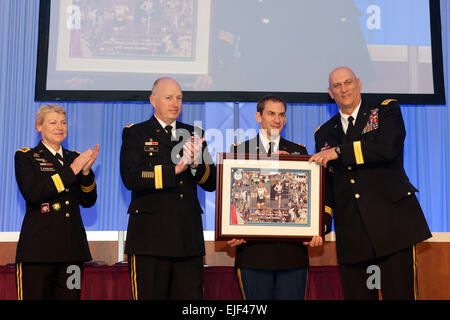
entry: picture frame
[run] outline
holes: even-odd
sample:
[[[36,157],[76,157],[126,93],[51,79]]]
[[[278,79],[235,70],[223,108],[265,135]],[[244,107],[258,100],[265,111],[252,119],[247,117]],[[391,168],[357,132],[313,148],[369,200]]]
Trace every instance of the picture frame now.
[[[324,191],[325,175],[325,169],[317,164],[308,162],[310,155],[294,155],[274,154],[270,156],[251,154],[217,153],[217,160],[216,215],[215,236],[216,241],[235,239],[267,241],[308,241],[315,236],[323,236]]]

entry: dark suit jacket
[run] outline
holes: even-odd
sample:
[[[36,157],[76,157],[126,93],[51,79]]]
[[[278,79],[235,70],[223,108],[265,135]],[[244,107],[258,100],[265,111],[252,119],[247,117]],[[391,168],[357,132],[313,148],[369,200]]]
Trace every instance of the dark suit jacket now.
[[[336,241],[338,258],[341,263],[353,263],[387,255],[409,247],[430,237],[431,235],[422,211],[415,195],[416,189],[410,182],[403,167],[403,150],[406,133],[399,104],[395,100],[389,99],[378,105],[370,104],[363,99],[355,124],[352,136],[345,141],[339,113],[319,128],[315,133],[316,151],[340,145],[342,156],[338,159],[329,163],[327,170],[327,183],[326,202],[328,207],[332,209],[335,223]]]
[[[300,268],[304,268],[308,266],[308,252],[307,248],[301,241],[295,242],[267,242],[250,241],[237,247],[236,250],[235,265],[238,267],[253,269],[278,270]],[[262,144],[260,146],[259,134],[254,138],[243,143],[231,146],[230,153],[261,153],[266,154],[267,152]],[[296,153],[306,155],[307,151],[305,147],[291,142],[285,139],[280,138],[279,150],[285,151],[291,154]],[[330,219],[325,221],[332,221]]]
[[[175,165],[180,160],[176,156],[182,148],[181,140],[190,139],[194,131],[194,127],[180,122],[176,122],[177,134],[184,132],[184,136],[176,141],[171,141],[168,135],[153,115],[149,120],[123,129],[120,159],[120,168],[122,180],[127,189],[132,190],[131,201],[128,211],[129,219],[125,250],[126,254],[149,255],[172,257],[200,256],[205,254],[202,221],[202,210],[197,195],[197,185],[208,191],[215,191],[216,178],[216,168],[207,149],[206,143],[203,144],[203,162],[198,166],[194,176],[189,168],[181,174],[175,175]],[[203,133],[201,129],[196,128],[201,137]]]
[[[89,208],[95,204],[97,196],[94,175],[92,170],[88,176],[83,176],[81,172],[76,176],[69,166],[80,153],[63,149],[64,166],[63,166],[43,144],[39,143],[34,149],[25,148],[19,149],[15,155],[15,173],[19,189],[26,202],[26,211],[21,230],[16,253],[16,262],[54,262],[87,261],[91,258],[85,231],[80,213],[79,205]]]

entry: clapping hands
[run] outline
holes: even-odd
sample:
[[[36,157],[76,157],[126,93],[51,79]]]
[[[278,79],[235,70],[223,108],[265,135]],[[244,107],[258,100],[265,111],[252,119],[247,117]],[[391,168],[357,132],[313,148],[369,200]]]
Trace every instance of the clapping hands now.
[[[97,157],[99,152],[99,144],[98,144],[93,148],[95,149],[90,148],[81,154],[74,160],[70,166],[73,171],[75,175],[78,175],[81,171],[83,175],[88,175],[90,172],[91,168]]]
[[[188,168],[189,165],[192,168],[196,168],[201,158],[203,142],[205,141],[205,138],[194,141],[187,142],[183,146],[183,156],[180,162],[176,165],[175,169],[175,173],[178,174],[182,172]]]

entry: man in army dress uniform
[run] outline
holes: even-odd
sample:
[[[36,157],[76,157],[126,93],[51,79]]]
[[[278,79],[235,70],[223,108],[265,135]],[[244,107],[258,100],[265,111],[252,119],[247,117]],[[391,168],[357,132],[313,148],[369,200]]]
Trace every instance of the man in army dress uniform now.
[[[322,237],[313,237],[310,243],[292,242],[253,242],[242,239],[233,239],[228,242],[229,246],[236,247],[236,255],[235,262],[242,287],[244,298],[249,300],[296,299],[304,299],[308,264],[308,251],[306,245],[319,246],[323,243]],[[257,104],[256,120],[260,123],[260,130],[257,136],[240,144],[232,145],[230,153],[246,153],[267,155],[272,153],[285,154],[308,154],[305,146],[296,144],[285,139],[280,136],[286,120],[286,103],[277,96],[265,96]],[[331,216],[325,213],[325,232],[329,232],[331,225]]]
[[[331,208],[335,224],[336,242],[339,267],[345,299],[378,299],[378,291],[367,285],[369,266],[378,266],[380,271],[382,299],[414,299],[417,293],[415,286],[416,275],[415,254],[415,244],[432,237],[415,194],[418,190],[410,183],[403,167],[403,147],[406,134],[400,107],[396,100],[388,99],[379,104],[372,104],[361,98],[362,84],[350,68],[338,67],[330,73],[328,91],[341,110],[315,132],[316,152],[310,159],[327,168],[326,193],[326,205]]]
[[[197,195],[197,185],[208,191],[214,191],[216,182],[216,168],[207,149],[201,129],[176,121],[181,111],[182,97],[181,87],[174,79],[162,78],[156,81],[149,100],[154,108],[154,114],[149,120],[123,129],[120,162],[121,177],[125,186],[132,191],[131,202],[128,209],[129,217],[125,251],[128,255],[128,259],[131,275],[133,299],[201,299],[203,290],[203,257],[205,253],[202,220],[202,210]]]

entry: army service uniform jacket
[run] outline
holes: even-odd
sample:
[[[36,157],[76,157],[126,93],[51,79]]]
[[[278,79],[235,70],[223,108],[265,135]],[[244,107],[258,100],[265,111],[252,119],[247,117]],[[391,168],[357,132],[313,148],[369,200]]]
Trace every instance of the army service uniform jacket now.
[[[76,176],[70,167],[75,158],[79,156],[78,152],[70,151],[63,148],[63,166],[58,160],[41,142],[38,146],[32,149],[26,148],[19,149],[15,155],[15,174],[19,189],[26,202],[26,211],[21,230],[16,253],[16,262],[42,262],[46,263],[57,262],[78,262],[92,260],[88,244],[79,206],[90,207],[95,204],[97,196],[95,178],[92,170],[87,176],[83,176],[81,172]]]
[[[235,266],[241,268],[271,270],[281,270],[301,268],[305,268],[309,266],[308,251],[307,246],[303,245],[302,241],[294,242],[271,242],[249,241],[236,247]],[[234,153],[267,154],[267,152],[260,143],[259,134],[254,138],[232,146],[230,152]],[[279,147],[278,151],[285,151],[291,154],[296,154],[307,155],[307,151],[305,146],[296,144],[280,137]],[[324,220],[325,228],[330,231],[331,216],[325,213]]]
[[[340,263],[353,263],[362,262],[375,257],[382,257],[412,246],[432,236],[431,235],[422,211],[415,194],[418,190],[410,183],[403,166],[403,150],[406,133],[400,107],[396,100],[388,99],[377,105],[370,104],[363,99],[351,135],[345,139],[339,113],[319,128],[315,133],[316,151],[340,146],[341,156],[336,160],[328,162],[326,180],[327,190],[325,195],[327,208],[333,214],[336,235],[337,255]]]
[[[174,257],[200,256],[205,255],[202,219],[202,210],[197,195],[197,186],[200,185],[205,190],[214,192],[216,185],[216,168],[207,149],[206,143],[203,143],[203,159],[194,172],[189,167],[182,173],[175,175],[175,166],[181,158],[182,145],[196,133],[197,137],[202,138],[203,130],[180,122],[176,122],[176,130],[177,138],[174,142],[153,115],[149,120],[135,125],[131,125],[123,129],[120,159],[120,168],[122,180],[126,188],[132,191],[131,200],[128,211],[129,215],[125,252],[129,254]]]

